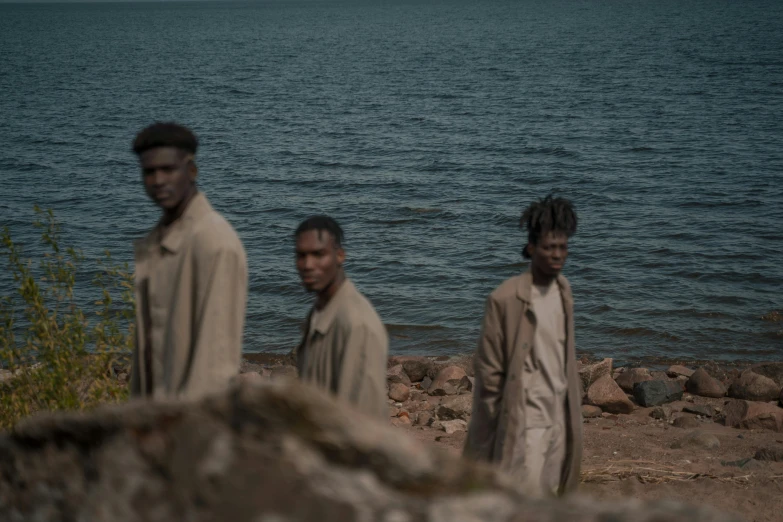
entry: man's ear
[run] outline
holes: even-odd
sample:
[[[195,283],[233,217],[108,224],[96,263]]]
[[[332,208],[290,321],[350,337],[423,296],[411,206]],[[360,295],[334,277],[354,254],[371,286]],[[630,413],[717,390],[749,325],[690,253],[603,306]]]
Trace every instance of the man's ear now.
[[[529,241],[522,253],[526,253],[528,258],[532,258],[534,256],[535,250],[536,247],[534,243],[530,242]]]
[[[188,173],[191,182],[195,183],[198,175],[198,168],[195,162],[195,158],[192,154],[188,154],[186,157]]]
[[[336,254],[338,265],[338,266],[342,267],[345,261],[346,257],[344,249],[340,246],[337,250]]]

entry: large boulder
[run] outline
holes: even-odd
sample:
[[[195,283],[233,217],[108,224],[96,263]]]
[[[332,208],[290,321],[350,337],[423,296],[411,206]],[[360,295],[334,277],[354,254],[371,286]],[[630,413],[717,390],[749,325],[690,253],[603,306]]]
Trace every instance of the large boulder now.
[[[436,376],[432,383],[427,390],[429,394],[435,396],[456,395],[463,391],[468,391],[473,388],[464,369],[459,366],[448,366],[441,369]]]
[[[760,363],[751,367],[750,370],[759,375],[766,377],[775,381],[780,388],[783,389],[783,362],[769,362],[765,363]]]
[[[622,390],[628,393],[633,393],[635,384],[647,381],[652,381],[653,377],[650,375],[650,371],[646,368],[631,368],[625,370],[616,377],[615,380]]]
[[[436,411],[438,419],[443,420],[450,420],[457,419],[468,420],[471,414],[472,408],[472,396],[469,394],[463,394],[444,398],[441,402]]]
[[[43,415],[22,423],[12,432],[0,436],[0,520],[21,521],[99,520],[105,522],[230,521],[234,522],[277,521],[357,522],[366,520],[526,522],[595,522],[609,520],[620,522],[734,522],[738,519],[720,512],[673,502],[612,501],[604,503],[580,497],[539,501],[527,499],[514,483],[491,467],[434,451],[401,431],[360,414],[319,391],[297,382],[276,381],[257,385],[245,385],[199,402],[140,402],[108,407],[87,414]]]
[[[644,407],[652,407],[679,400],[683,397],[683,391],[678,381],[670,380],[663,381],[659,380],[651,381],[637,382],[632,393],[638,404]]]
[[[777,406],[767,403],[733,399],[727,402],[723,409],[724,422],[726,426],[734,427],[744,429],[767,429],[778,432],[783,432],[783,410]]]
[[[389,358],[389,368],[401,364],[405,372],[412,382],[420,382],[427,376],[429,371],[435,366],[435,363],[429,358],[422,356],[394,356]]]
[[[605,375],[611,376],[612,372],[612,358],[607,358],[597,363],[581,366],[578,371],[580,378],[582,382],[583,390],[589,390],[593,383]]]
[[[774,380],[756,373],[750,370],[746,370],[729,387],[728,394],[732,398],[755,401],[772,401],[778,399],[781,389]]]
[[[603,411],[611,413],[620,413],[627,414],[632,412],[634,408],[633,404],[622,390],[612,378],[610,374],[605,374],[593,383],[588,390],[587,395],[588,404],[600,407]]]
[[[409,387],[404,384],[400,382],[390,383],[389,390],[389,398],[397,402],[404,402],[408,400],[410,396],[410,391]]]
[[[715,378],[710,375],[704,368],[698,368],[686,383],[686,389],[690,394],[706,397],[719,398],[725,396],[726,390],[723,384]]]

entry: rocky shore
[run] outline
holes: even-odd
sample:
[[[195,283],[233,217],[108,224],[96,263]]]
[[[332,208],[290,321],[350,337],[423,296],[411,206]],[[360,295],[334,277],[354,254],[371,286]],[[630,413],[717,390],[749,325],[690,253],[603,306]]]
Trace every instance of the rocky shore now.
[[[646,499],[671,498],[702,503],[737,513],[744,521],[779,521],[783,505],[783,363],[763,363],[751,365],[704,363],[695,366],[676,364],[664,368],[614,367],[612,359],[592,360],[583,357],[578,366],[583,388],[583,410],[585,438],[582,489],[601,498],[617,499],[626,495]],[[471,357],[392,356],[388,363],[389,423],[423,441],[444,448],[455,454],[460,454],[471,412],[473,379]],[[263,380],[296,375],[291,360],[283,356],[249,354],[243,363],[243,380]]]

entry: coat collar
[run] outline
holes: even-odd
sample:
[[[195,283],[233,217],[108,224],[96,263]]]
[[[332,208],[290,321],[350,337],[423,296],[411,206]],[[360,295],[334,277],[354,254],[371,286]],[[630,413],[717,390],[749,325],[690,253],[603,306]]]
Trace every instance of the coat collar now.
[[[517,287],[517,297],[522,301],[529,304],[531,301],[531,291],[533,282],[531,270],[528,270],[520,275]],[[567,305],[571,305],[573,301],[570,285],[565,277],[561,274],[559,274],[556,280],[560,290],[563,301]]]
[[[325,307],[321,310],[316,318],[314,329],[323,335],[327,333],[335,319],[337,312],[341,307],[351,296],[357,292],[356,288],[350,279],[346,278],[339,289]]]
[[[176,253],[179,249],[183,240],[191,229],[196,221],[213,210],[205,195],[199,191],[189,203],[181,217],[174,222],[166,232],[165,236],[161,237],[163,229],[160,223],[157,226],[155,232],[161,246],[171,253]]]

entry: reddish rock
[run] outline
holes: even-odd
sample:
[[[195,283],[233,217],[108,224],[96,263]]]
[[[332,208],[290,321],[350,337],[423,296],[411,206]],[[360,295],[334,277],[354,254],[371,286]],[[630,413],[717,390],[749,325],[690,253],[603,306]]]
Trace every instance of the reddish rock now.
[[[732,383],[728,391],[728,395],[733,398],[745,400],[758,401],[772,401],[778,399],[781,391],[781,389],[775,381],[767,377],[757,374],[750,370],[746,370],[741,374],[739,378]]]
[[[583,418],[596,418],[601,417],[602,411],[600,407],[591,405],[582,405],[581,410],[582,408],[582,414]]]
[[[458,366],[448,366],[441,369],[432,383],[427,390],[430,395],[436,396],[455,395],[459,393],[460,387],[465,385],[463,379],[467,380],[467,376],[464,369]]]
[[[400,364],[409,378],[412,382],[420,382],[426,377],[429,371],[434,367],[435,363],[429,358],[421,356],[397,356],[389,358],[389,366],[392,367]]]
[[[688,378],[692,376],[695,371],[684,366],[678,365],[673,365],[668,368],[666,372],[667,375],[672,378],[676,378],[682,376]]]
[[[390,398],[398,402],[403,402],[407,401],[410,395],[410,389],[405,385],[399,382],[395,382],[390,384],[389,394],[389,398]]]
[[[434,417],[430,413],[426,412],[419,412],[416,421],[416,425],[421,426],[428,426],[432,424]]]
[[[779,387],[783,388],[783,362],[769,362],[765,363],[760,363],[751,367],[750,370],[757,374],[771,379],[777,383]]]
[[[760,402],[732,399],[723,407],[724,422],[726,426],[734,427],[744,429],[769,429],[778,432],[783,432],[783,409],[771,404]]]
[[[648,369],[644,368],[630,368],[619,374],[615,379],[620,388],[627,393],[633,393],[634,385],[638,383],[653,380]]]
[[[412,422],[408,415],[396,417],[391,420],[391,425],[399,427],[410,427],[412,424]]]
[[[392,367],[387,370],[387,381],[389,384],[396,383],[401,383],[407,386],[411,386],[411,381],[409,377],[405,372],[402,365],[399,364]]]
[[[467,431],[467,424],[465,420],[455,419],[457,420],[442,421],[441,426],[443,431],[450,435],[459,431]]]
[[[600,407],[603,411],[611,413],[620,413],[627,414],[632,412],[634,407],[633,404],[622,390],[607,372],[590,386],[587,393],[587,400],[589,404]]]
[[[700,396],[707,397],[719,398],[724,396],[726,392],[725,388],[722,383],[713,377],[702,368],[698,368],[686,383],[686,389],[689,393]]]
[[[578,372],[582,382],[583,390],[587,390],[599,379],[604,376],[611,376],[612,372],[612,358],[606,358],[600,362],[593,364],[584,366],[579,369]]]
[[[681,416],[673,420],[672,424],[676,427],[681,428],[688,429],[697,428],[701,426],[697,419],[693,417],[685,415],[687,416]]]
[[[401,411],[400,408],[392,405],[390,405],[389,408],[389,417],[397,417],[400,411]]]

